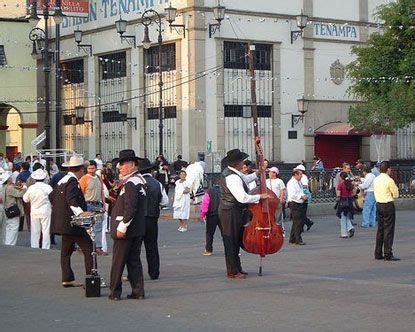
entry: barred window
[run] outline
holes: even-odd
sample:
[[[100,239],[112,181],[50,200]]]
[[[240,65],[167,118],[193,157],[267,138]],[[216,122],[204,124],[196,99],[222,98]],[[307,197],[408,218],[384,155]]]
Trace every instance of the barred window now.
[[[176,106],[170,106],[168,107],[163,107],[164,119],[176,118],[177,117],[177,113]],[[152,120],[159,119],[159,108],[148,108],[147,111],[147,118],[148,120]]]
[[[85,60],[81,59],[80,60],[76,60],[64,62],[61,63],[62,81],[64,85],[75,83],[83,83],[84,81],[84,61]]]
[[[5,52],[4,45],[0,45],[0,66],[5,66],[7,63]]]
[[[249,105],[225,105],[224,108],[225,117],[241,117],[248,118],[252,117],[251,106]],[[272,116],[272,107],[270,106],[259,105],[257,106],[258,116],[260,118],[271,118]]]
[[[224,67],[231,69],[249,69],[249,65],[247,55],[247,43],[237,42],[224,42]],[[255,70],[271,70],[271,55],[272,45],[268,44],[255,44],[254,59],[254,66]]]
[[[162,45],[162,70],[167,71],[176,70],[176,52],[175,43]],[[158,46],[154,46],[147,50],[145,50],[145,62],[148,73],[158,72],[159,58],[159,51]]]
[[[102,112],[102,121],[103,123],[120,122],[124,122],[127,120],[127,116],[126,114],[122,114],[117,111],[113,111],[115,110],[111,111],[106,111]]]
[[[126,52],[119,52],[117,53],[107,54],[99,57],[100,65],[100,74],[101,80],[111,79],[116,78],[125,77],[127,72],[126,63]]]

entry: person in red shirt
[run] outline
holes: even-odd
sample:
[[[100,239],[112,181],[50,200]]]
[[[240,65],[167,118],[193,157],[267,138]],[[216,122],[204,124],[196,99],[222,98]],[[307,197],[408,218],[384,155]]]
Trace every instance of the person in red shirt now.
[[[355,231],[351,221],[353,211],[352,204],[353,197],[355,194],[355,188],[352,181],[348,178],[348,174],[345,172],[341,172],[339,177],[340,181],[336,189],[336,193],[338,200],[337,207],[337,211],[336,215],[340,218],[341,232],[341,238],[350,238],[354,236]]]

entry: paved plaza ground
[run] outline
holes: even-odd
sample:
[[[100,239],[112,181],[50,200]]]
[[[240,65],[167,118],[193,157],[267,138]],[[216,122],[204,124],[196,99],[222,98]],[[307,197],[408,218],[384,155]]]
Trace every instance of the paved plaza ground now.
[[[177,233],[177,223],[172,221],[161,221],[159,229],[159,240],[161,259],[161,280],[151,281],[145,273],[146,300],[125,300],[126,295],[130,290],[128,283],[124,283],[123,301],[113,303],[107,299],[108,289],[104,289],[102,298],[85,298],[82,288],[63,289],[60,284],[59,250],[41,251],[28,248],[29,240],[27,231],[19,234],[18,247],[0,247],[0,331],[57,331],[61,330],[96,331],[206,331],[239,330],[276,331],[415,331],[415,242],[414,211],[398,211],[394,251],[403,260],[399,262],[375,261],[373,257],[375,230],[357,228],[355,237],[351,239],[339,239],[339,220],[334,217],[314,217],[315,226],[303,236],[306,246],[299,247],[286,244],[278,254],[267,257],[264,262],[264,277],[257,277],[258,257],[242,252],[242,265],[249,275],[247,280],[230,280],[226,279],[222,244],[218,233],[214,242],[215,251],[212,257],[203,257],[204,227],[201,223],[191,223],[187,233]],[[99,270],[102,276],[109,279],[111,256],[99,257]],[[82,256],[73,254],[73,267],[79,280],[83,280],[83,267]],[[142,254],[145,272],[147,262]]]

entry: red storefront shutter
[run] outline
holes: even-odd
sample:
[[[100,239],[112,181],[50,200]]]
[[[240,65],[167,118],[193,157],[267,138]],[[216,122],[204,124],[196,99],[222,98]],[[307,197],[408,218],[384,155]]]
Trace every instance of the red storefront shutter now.
[[[360,150],[361,136],[328,136],[315,136],[315,155],[319,157],[323,161],[325,168],[332,168],[339,167],[344,162],[348,162],[353,166],[360,157]]]

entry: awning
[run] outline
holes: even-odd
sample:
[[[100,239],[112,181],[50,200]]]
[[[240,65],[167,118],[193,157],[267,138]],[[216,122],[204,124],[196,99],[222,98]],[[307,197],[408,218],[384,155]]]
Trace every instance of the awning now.
[[[353,128],[350,124],[341,122],[333,122],[335,123],[330,123],[326,124],[315,130],[315,135],[319,135],[340,136],[372,136],[366,132],[361,132]]]

